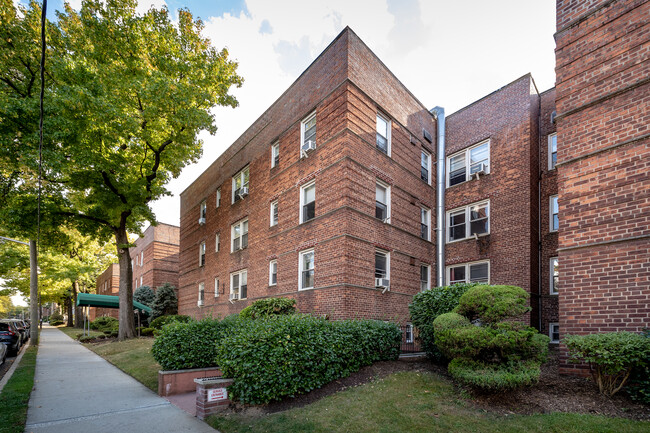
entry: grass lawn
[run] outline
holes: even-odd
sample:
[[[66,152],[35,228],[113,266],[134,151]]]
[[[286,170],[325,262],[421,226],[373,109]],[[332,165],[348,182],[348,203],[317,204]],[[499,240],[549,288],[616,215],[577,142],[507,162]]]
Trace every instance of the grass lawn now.
[[[30,346],[26,350],[18,367],[3,389],[0,395],[0,433],[22,433],[24,429],[27,417],[27,411],[30,394],[34,384],[34,379],[36,359],[38,346]]]
[[[649,433],[650,422],[644,422],[590,415],[562,414],[498,416],[470,407],[448,382],[431,373],[402,372],[394,374],[379,380],[329,396],[305,407],[269,415],[247,414],[232,414],[225,416],[213,416],[208,419],[208,423],[224,433],[257,432],[271,433],[275,432],[310,433],[327,432],[390,433],[401,432],[508,433],[512,432],[613,433]]]
[[[96,353],[155,392],[157,392],[158,386],[158,372],[161,368],[159,364],[155,361],[151,353],[151,349],[154,339],[152,338],[136,338],[120,342],[112,340],[107,342],[84,344],[84,346]],[[73,338],[81,331],[77,328],[68,328],[62,327],[61,330]],[[94,332],[97,334],[102,334],[95,331],[90,331],[92,336]]]

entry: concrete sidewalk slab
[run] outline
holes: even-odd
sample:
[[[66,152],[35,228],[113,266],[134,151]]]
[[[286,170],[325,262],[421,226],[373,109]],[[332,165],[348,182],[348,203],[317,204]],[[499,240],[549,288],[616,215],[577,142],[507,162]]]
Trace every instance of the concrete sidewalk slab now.
[[[85,432],[91,431],[95,433],[120,431],[168,433],[177,432],[216,432],[211,427],[160,397],[134,379],[53,327],[44,327],[41,334],[36,366],[35,387],[31,394],[25,431],[34,433]]]

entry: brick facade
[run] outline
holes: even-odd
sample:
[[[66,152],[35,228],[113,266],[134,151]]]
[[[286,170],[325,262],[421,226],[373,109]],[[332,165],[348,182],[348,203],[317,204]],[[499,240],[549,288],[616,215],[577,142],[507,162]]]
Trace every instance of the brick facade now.
[[[179,227],[160,223],[156,226],[151,226],[146,229],[141,237],[136,240],[135,247],[130,248],[130,252],[133,262],[134,289],[143,285],[147,285],[155,290],[158,286],[168,282],[178,288],[179,239],[180,231]]]
[[[647,26],[650,15],[650,2],[641,0],[625,1],[592,1],[558,0],[556,44],[558,163],[557,181],[560,194],[559,262],[560,266],[560,327],[562,334],[579,334],[621,330],[638,331],[650,325],[650,151],[650,70]],[[565,364],[560,368],[564,372],[572,372],[572,366]]]
[[[118,296],[119,292],[119,266],[116,262],[107,267],[107,269],[97,278],[96,285],[96,293],[100,295]],[[107,316],[118,318],[118,310],[116,309],[91,307],[89,315],[91,321],[98,317]]]

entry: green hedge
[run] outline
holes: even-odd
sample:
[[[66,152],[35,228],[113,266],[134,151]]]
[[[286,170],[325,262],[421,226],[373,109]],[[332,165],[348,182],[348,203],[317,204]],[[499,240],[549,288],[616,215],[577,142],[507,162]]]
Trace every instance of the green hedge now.
[[[187,323],[195,320],[189,316],[185,315],[167,315],[165,316],[161,316],[154,319],[150,323],[149,327],[160,330],[166,325],[172,323],[178,322],[183,323]]]
[[[119,331],[119,323],[118,319],[108,316],[103,316],[98,318],[90,323],[90,328],[96,330],[104,332],[108,334],[111,333],[106,331]]]
[[[398,358],[402,332],[396,325],[377,321],[360,320],[332,321],[305,315],[290,315],[252,320],[241,320],[229,333],[225,333],[217,348],[217,361],[225,377],[234,377],[234,383],[229,388],[232,397],[246,403],[259,404],[310,391],[341,377],[345,377],[362,367],[377,361]]]
[[[628,383],[625,388],[629,396],[634,400],[650,405],[650,358],[645,365],[640,365],[634,368],[633,369]],[[650,339],[650,328],[643,330],[642,334],[645,338]]]
[[[264,298],[266,299],[261,299],[254,302],[239,313],[240,317],[254,319],[273,316],[276,315],[286,315],[295,314],[296,310],[296,303],[295,299],[285,298]]]

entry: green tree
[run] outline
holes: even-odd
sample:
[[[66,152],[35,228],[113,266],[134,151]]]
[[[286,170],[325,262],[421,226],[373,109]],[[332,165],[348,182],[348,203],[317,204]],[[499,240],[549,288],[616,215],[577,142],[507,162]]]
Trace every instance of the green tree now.
[[[158,287],[156,291],[156,295],[152,307],[153,312],[151,318],[153,319],[165,315],[175,315],[178,311],[178,303],[175,288],[171,283],[164,283],[163,285]]]
[[[137,288],[134,293],[134,300],[143,304],[150,307],[153,305],[155,298],[155,294],[153,290],[148,285],[144,285]]]

